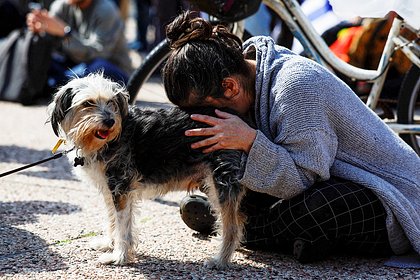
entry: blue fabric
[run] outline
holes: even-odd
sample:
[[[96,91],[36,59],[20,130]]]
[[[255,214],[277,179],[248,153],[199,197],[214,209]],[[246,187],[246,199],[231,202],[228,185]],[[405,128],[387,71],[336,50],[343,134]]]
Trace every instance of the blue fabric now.
[[[411,268],[420,269],[420,257],[418,254],[412,253],[414,254],[398,256],[393,256],[384,263],[385,265],[386,266],[400,268]]]
[[[70,79],[76,77],[84,77],[90,73],[103,72],[105,77],[107,77],[119,83],[124,84],[128,83],[128,75],[126,74],[119,68],[110,62],[104,59],[99,58],[95,59],[88,63],[73,64],[70,62],[66,61],[60,57],[53,57],[53,61],[50,70],[50,76],[48,81],[48,85],[52,88],[60,86],[67,82]]]

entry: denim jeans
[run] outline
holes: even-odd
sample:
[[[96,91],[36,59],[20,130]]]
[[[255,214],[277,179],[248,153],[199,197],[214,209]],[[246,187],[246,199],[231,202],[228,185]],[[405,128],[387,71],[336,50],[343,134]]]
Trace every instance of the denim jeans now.
[[[61,57],[57,56],[53,56],[51,66],[49,72],[48,87],[54,88],[58,87],[64,84],[72,78],[77,77],[83,77],[91,73],[103,72],[104,76],[109,78],[118,83],[123,84],[127,84],[129,78],[127,74],[118,67],[107,60],[102,58],[98,58],[93,60],[89,62],[84,62],[79,64],[75,64],[68,61]]]

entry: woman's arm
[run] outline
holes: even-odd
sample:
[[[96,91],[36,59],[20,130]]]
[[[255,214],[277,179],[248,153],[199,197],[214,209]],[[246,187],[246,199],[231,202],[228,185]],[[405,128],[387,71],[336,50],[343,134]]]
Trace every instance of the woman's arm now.
[[[337,140],[335,135],[323,129],[307,129],[299,130],[279,142],[275,143],[270,140],[261,132],[250,127],[237,116],[216,110],[217,118],[204,115],[192,115],[192,119],[206,123],[211,127],[188,130],[184,133],[188,136],[208,136],[206,139],[192,144],[192,149],[207,147],[204,151],[205,153],[225,149],[236,149],[245,151],[248,155],[244,164],[245,168],[241,183],[252,190],[283,198],[290,198],[300,193],[319,179],[326,179],[330,176],[329,171],[335,156],[337,145]]]
[[[321,179],[324,180],[330,178],[330,169],[333,163],[337,147],[337,140],[335,136],[324,130],[303,130],[287,137],[283,141],[275,143],[260,131],[258,131],[256,138],[244,164],[245,168],[243,176],[240,183],[252,190],[269,194],[280,198],[287,199],[292,197],[302,192],[309,187],[316,181]]]

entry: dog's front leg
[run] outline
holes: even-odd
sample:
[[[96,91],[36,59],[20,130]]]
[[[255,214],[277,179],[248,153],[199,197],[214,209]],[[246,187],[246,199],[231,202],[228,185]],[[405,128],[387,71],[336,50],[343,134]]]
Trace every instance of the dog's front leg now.
[[[121,265],[125,264],[132,259],[134,253],[135,245],[135,239],[133,236],[133,201],[132,197],[128,193],[123,195],[118,195],[114,196],[114,202],[116,213],[115,217],[115,221],[113,233],[113,252],[103,254],[99,259],[99,262],[103,264],[112,264]]]
[[[106,208],[108,216],[107,224],[104,237],[96,238],[90,244],[92,249],[99,250],[105,252],[113,250],[113,244],[116,219],[116,208],[115,208],[112,194],[108,187],[104,188],[100,188],[103,195]]]

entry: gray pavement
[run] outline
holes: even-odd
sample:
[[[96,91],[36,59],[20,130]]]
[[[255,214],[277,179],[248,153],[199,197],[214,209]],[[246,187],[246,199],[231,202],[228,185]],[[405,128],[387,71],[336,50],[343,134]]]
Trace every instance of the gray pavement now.
[[[106,215],[102,198],[96,189],[78,180],[72,173],[73,167],[64,157],[0,179],[0,279],[420,279],[420,271],[411,269],[398,269],[384,266],[385,259],[371,259],[356,257],[335,256],[321,262],[307,265],[300,265],[290,256],[277,253],[257,252],[241,248],[234,255],[232,267],[224,271],[206,270],[202,265],[206,258],[217,253],[220,237],[205,238],[196,234],[182,223],[179,213],[179,201],[184,197],[185,193],[173,193],[156,200],[142,202],[139,206],[139,213],[136,219],[138,230],[139,244],[136,261],[124,267],[99,265],[97,260],[101,253],[89,249],[89,243],[96,238],[102,236]],[[16,103],[0,102],[0,173],[49,157],[57,139],[49,125],[47,121],[46,104],[26,107]],[[136,105],[144,107],[168,107],[167,99],[158,84],[147,83],[137,100]],[[128,19],[127,38],[133,38],[133,21]],[[141,57],[133,53],[132,57],[135,65],[140,63]]]
[[[373,259],[337,256],[315,264],[303,265],[296,262],[290,256],[276,253],[256,252],[241,248],[234,255],[232,267],[224,271],[207,270],[202,267],[203,261],[218,250],[219,237],[207,238],[197,235],[182,223],[179,213],[179,202],[185,194],[174,193],[152,201],[145,201],[139,205],[140,213],[136,219],[139,228],[138,235],[140,241],[135,263],[122,267],[101,265],[96,262],[100,253],[89,249],[89,243],[95,238],[101,236],[106,215],[102,199],[95,188],[79,181],[72,173],[72,167],[65,158],[61,158],[0,179],[0,279],[7,279],[420,279],[420,270],[390,268],[384,265],[384,259]],[[47,123],[46,104],[27,107],[14,103],[0,102],[0,173],[51,156],[51,148],[58,141]],[[159,107],[168,105],[164,95],[156,85],[148,84],[145,91],[138,98],[136,105]]]

